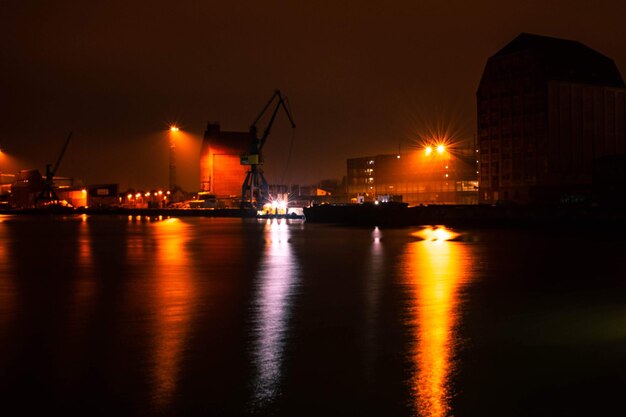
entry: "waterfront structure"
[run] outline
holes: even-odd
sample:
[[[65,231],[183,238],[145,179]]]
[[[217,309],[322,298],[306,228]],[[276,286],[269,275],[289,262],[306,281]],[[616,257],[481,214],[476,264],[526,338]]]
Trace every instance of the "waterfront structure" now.
[[[347,193],[355,202],[378,201],[402,201],[411,205],[426,204],[477,204],[478,183],[476,177],[475,149],[468,147],[461,149],[442,148],[438,151],[428,147],[417,151],[398,154],[387,154],[347,159]]]
[[[522,33],[488,60],[477,91],[477,133],[480,164],[480,203],[507,201],[521,203],[581,202],[590,200],[594,187],[593,169],[601,159],[626,154],[626,86],[614,62],[609,58],[579,42]]]
[[[69,205],[74,208],[89,207],[87,189],[81,186],[67,186],[63,187],[59,187],[54,189],[62,205],[70,204]]]
[[[112,207],[120,205],[119,196],[119,184],[98,184],[96,185],[87,186],[87,206],[94,208]]]
[[[9,195],[11,191],[11,186],[15,181],[15,174],[6,174],[0,172],[0,202],[7,201]]]
[[[40,172],[34,168],[29,170],[20,170],[15,176],[13,184],[11,186],[11,196],[10,200],[12,208],[30,208],[34,207],[36,196],[40,193],[43,188],[43,178]]]
[[[36,207],[36,198],[44,189],[44,178],[38,170],[34,169],[22,170],[15,175],[15,180],[11,185],[9,202],[11,207],[21,209]],[[54,181],[51,188],[58,199],[59,204],[64,205],[68,204],[74,207],[85,207],[89,204],[87,189],[80,185],[74,185],[74,178],[62,177],[53,177]],[[90,195],[98,195],[102,198],[106,186],[107,193],[111,187],[115,187],[110,199],[108,201],[114,204],[116,201],[117,185],[108,185],[104,186],[95,186],[90,191]],[[97,197],[95,201],[99,201]]]
[[[201,181],[201,191],[210,193],[221,199],[241,199],[242,186],[247,174],[248,166],[242,165],[240,160],[241,156],[249,152],[251,144],[251,137],[249,132],[236,132],[222,131],[219,124],[209,122],[203,138],[200,161]]]

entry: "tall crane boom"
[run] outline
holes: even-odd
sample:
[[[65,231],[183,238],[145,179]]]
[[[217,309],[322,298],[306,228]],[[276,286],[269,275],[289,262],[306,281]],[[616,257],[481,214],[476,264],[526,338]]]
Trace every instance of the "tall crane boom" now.
[[[251,132],[253,128],[256,133],[257,128],[256,125],[265,113],[272,103],[277,99],[276,107],[273,109],[272,115],[264,132],[262,136],[259,140],[258,150],[260,151],[264,145],[271,131],[272,126],[277,115],[278,111],[282,106],[288,118],[291,123],[291,127],[294,128],[296,127],[295,123],[291,114],[280,91],[276,90],[257,118],[256,118],[251,126]]]
[[[269,187],[263,173],[261,166],[263,163],[262,150],[266,142],[279,110],[283,108],[293,128],[297,127],[286,103],[286,99],[278,89],[273,94],[260,113],[253,122],[250,128],[251,144],[250,153],[241,156],[241,165],[250,165],[250,170],[248,171],[242,187],[242,206],[253,206],[255,202],[262,205],[269,197]],[[276,107],[274,107],[267,125],[261,137],[258,137],[258,131],[257,124],[270,108],[274,102]]]
[[[57,169],[58,169],[66,150],[68,146],[73,133],[74,132],[70,131],[59,156],[57,160],[51,173],[51,176],[50,181],[52,178],[56,173]]]
[[[43,187],[41,191],[34,200],[35,206],[40,206],[54,204],[58,204],[60,201],[54,190],[53,185],[54,187],[53,179],[59,167],[70,141],[73,132],[70,132],[55,163],[53,168],[51,169],[51,164],[46,164],[46,177],[43,183]]]

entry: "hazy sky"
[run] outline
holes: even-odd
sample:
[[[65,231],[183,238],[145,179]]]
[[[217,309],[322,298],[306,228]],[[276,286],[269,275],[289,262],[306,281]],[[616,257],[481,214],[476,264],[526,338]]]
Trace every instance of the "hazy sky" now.
[[[0,172],[36,167],[44,172],[46,163],[54,163],[69,131],[75,132],[58,174],[79,178],[88,184],[113,182],[125,187],[151,188],[168,185],[168,159],[167,124],[176,120],[186,133],[178,148],[177,161],[179,182],[187,191],[199,188],[199,149],[207,121],[220,121],[223,130],[246,130],[277,87],[288,97],[297,126],[293,137],[286,117],[280,113],[266,147],[266,174],[269,182],[312,183],[324,178],[341,178],[346,172],[346,158],[393,152],[415,146],[417,139],[434,127],[446,126],[457,140],[472,139],[475,128],[475,93],[486,59],[521,32],[578,40],[614,59],[621,72],[626,71],[626,1],[466,1],[408,1],[183,1],[60,1],[0,0],[0,146],[10,158],[0,159]],[[291,158],[288,151],[293,138]]]

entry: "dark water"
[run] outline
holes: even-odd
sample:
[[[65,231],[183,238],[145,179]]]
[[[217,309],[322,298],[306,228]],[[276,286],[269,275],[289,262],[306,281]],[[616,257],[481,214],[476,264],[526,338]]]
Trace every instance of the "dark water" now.
[[[404,229],[387,230],[346,228],[290,222],[192,218],[156,220],[114,217],[27,218],[0,217],[0,414],[5,415],[59,415],[232,416],[236,415],[319,416],[569,416],[626,415],[623,397],[626,386],[626,242],[607,230],[592,234],[567,231]]]

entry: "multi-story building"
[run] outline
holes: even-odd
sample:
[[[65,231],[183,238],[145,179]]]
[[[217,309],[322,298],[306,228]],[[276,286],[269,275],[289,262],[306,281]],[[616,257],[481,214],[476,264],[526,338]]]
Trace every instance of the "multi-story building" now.
[[[626,86],[614,62],[609,58],[578,42],[522,33],[488,60],[477,91],[477,109],[480,185],[479,202],[490,203],[504,200],[522,203],[542,202],[585,201],[592,193],[594,164],[602,158],[626,153]]]
[[[471,148],[452,151],[448,149],[428,147],[419,151],[397,154],[347,159],[347,193],[354,199],[361,197],[364,201],[386,198],[406,202],[411,205],[424,204],[475,204],[477,200],[477,191],[478,183],[476,179],[475,149]]]

